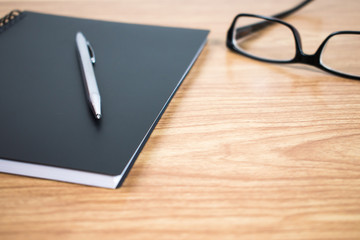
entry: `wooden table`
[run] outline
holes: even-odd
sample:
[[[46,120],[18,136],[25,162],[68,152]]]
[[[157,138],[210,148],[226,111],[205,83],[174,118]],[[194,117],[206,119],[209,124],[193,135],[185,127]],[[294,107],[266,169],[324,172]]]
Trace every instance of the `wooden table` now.
[[[230,52],[225,46],[225,34],[236,13],[245,12],[269,15],[291,7],[300,1],[290,0],[230,0],[224,1],[194,0],[109,0],[105,1],[77,0],[0,0],[0,16],[4,15],[13,9],[29,10],[55,14],[134,23],[211,29],[207,45],[161,119],[121,188],[112,190],[4,174],[0,174],[0,239],[216,239],[360,239],[360,82],[330,75],[314,68],[302,65],[283,66],[255,61]],[[327,35],[338,30],[360,30],[360,1],[317,0],[285,20],[297,27],[303,39],[303,47],[307,53],[313,53]]]

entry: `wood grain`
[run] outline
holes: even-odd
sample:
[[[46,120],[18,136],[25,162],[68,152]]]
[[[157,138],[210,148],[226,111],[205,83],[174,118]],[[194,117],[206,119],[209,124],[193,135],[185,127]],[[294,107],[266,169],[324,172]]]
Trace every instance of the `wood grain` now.
[[[225,34],[236,13],[245,12],[271,15],[294,5],[299,1],[247,0],[206,1],[202,0],[124,0],[118,1],[66,0],[10,1],[0,0],[0,16],[15,8],[64,15],[126,22],[211,29],[211,33],[206,47],[164,114],[123,185],[120,189],[110,190],[4,174],[0,174],[0,239],[290,239],[360,239],[360,82],[336,77],[310,67],[300,65],[282,66],[259,62],[231,53],[225,46]],[[360,30],[360,1],[317,0],[285,20],[297,27],[302,37],[305,52],[312,54],[327,35],[336,30]]]

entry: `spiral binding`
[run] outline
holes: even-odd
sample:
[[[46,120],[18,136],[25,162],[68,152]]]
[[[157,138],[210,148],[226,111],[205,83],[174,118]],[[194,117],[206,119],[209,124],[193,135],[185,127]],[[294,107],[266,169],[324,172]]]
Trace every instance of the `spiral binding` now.
[[[22,12],[19,10],[13,10],[8,14],[1,18],[0,19],[0,32],[4,31],[5,30],[10,26],[15,23],[18,18],[22,15]]]

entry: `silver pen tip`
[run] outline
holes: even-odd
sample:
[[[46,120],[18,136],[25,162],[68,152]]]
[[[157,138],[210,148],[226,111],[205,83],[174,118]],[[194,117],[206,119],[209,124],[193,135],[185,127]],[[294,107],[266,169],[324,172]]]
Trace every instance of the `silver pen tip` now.
[[[96,118],[99,119],[101,118],[101,114],[96,114]]]

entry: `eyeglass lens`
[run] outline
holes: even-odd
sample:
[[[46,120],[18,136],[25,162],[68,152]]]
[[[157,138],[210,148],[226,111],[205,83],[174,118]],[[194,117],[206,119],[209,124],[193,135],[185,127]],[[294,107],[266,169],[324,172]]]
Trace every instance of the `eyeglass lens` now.
[[[239,50],[255,57],[268,60],[283,61],[287,61],[293,59],[295,56],[296,51],[294,38],[291,29],[284,25],[279,23],[259,18],[253,17],[242,16],[237,19],[234,30],[234,35],[233,43]]]
[[[321,55],[321,64],[325,67],[334,71],[355,76],[360,76],[360,34],[338,34],[331,37],[326,43]]]

